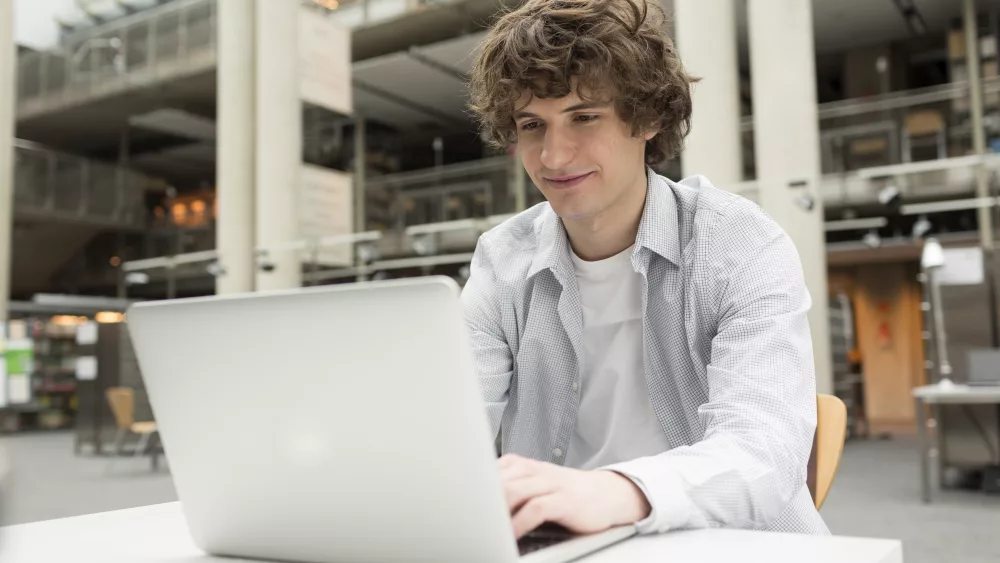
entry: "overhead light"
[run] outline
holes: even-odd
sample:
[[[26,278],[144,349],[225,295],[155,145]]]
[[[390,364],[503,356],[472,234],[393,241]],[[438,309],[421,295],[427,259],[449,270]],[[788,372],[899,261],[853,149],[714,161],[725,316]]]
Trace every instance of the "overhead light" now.
[[[88,322],[87,318],[82,316],[66,315],[56,315],[51,318],[51,322],[55,325],[62,326],[79,326]]]
[[[96,313],[95,317],[95,321],[102,324],[114,324],[123,322],[125,320],[125,316],[122,312],[105,311]]]
[[[881,238],[877,231],[873,230],[865,234],[862,238],[862,242],[867,246],[872,249],[876,249],[880,247],[882,242]]]
[[[927,29],[925,21],[919,13],[914,12],[907,16],[907,23],[913,33],[917,35],[923,35],[927,33]]]
[[[257,253],[257,266],[260,271],[268,273],[275,271],[277,269],[277,265],[270,258],[268,250],[259,250]]]
[[[923,238],[926,234],[930,232],[932,225],[926,216],[921,216],[914,224],[912,230],[912,237],[915,239]]]
[[[378,259],[379,254],[378,249],[374,244],[368,243],[358,244],[356,252],[358,260],[362,263],[368,264]]]
[[[902,205],[901,191],[894,185],[888,185],[880,190],[877,195],[878,202],[884,206],[893,214],[898,213]]]
[[[899,198],[900,192],[898,188],[894,185],[889,185],[880,190],[877,196],[878,201],[883,205],[888,205],[895,200]]]
[[[926,23],[922,15],[916,7],[914,0],[894,0],[895,5],[904,19],[911,32],[916,35],[924,35],[927,31]]]
[[[206,271],[211,275],[215,277],[221,277],[226,275],[226,270],[222,264],[218,261],[211,262],[206,268]]]
[[[125,275],[125,283],[129,285],[144,285],[150,283],[150,277],[147,273],[141,272],[131,272]]]
[[[436,253],[437,245],[433,234],[424,234],[426,235],[414,236],[411,244],[414,252],[420,256],[427,256]]]
[[[802,209],[807,212],[812,211],[815,206],[815,201],[813,197],[809,194],[805,194],[800,196],[795,199],[795,204]]]

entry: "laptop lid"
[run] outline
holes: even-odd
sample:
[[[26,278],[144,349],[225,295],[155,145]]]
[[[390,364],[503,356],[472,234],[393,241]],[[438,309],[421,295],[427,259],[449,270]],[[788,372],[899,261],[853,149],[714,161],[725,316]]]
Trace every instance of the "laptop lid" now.
[[[211,553],[256,558],[319,562],[429,561],[507,563],[518,558],[462,316],[457,285],[445,277],[280,292],[136,304],[128,311],[128,325],[194,543]]]
[[[980,349],[972,349],[968,351],[968,383],[971,385],[1000,385],[1000,349],[990,348],[984,348]]]

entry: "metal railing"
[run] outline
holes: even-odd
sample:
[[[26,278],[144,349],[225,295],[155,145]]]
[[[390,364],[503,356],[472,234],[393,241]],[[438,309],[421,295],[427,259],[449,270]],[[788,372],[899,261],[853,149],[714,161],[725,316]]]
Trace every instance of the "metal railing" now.
[[[113,225],[137,227],[144,225],[147,219],[143,195],[146,188],[153,180],[130,169],[57,152],[34,144],[18,141],[15,145],[14,190],[15,211],[19,213],[31,213],[41,216]]]
[[[60,50],[28,53],[18,57],[18,96],[21,103],[42,99],[63,102],[98,95],[154,79],[160,79],[190,71],[190,62],[197,60],[213,67],[216,41],[216,0],[177,0],[161,7],[148,10],[69,36]]]
[[[936,86],[822,104],[818,106],[822,171],[828,174],[842,173],[869,167],[883,166],[960,156],[968,153],[972,146],[972,129],[969,111],[969,86],[967,82],[955,82]],[[983,88],[986,111],[985,127],[992,136],[1000,136],[1000,77],[984,80]],[[742,118],[744,154],[751,157],[754,147],[752,115]]]
[[[43,111],[29,106],[33,103],[63,104],[96,96],[214,66],[217,40],[217,0],[176,0],[167,4],[118,19],[102,25],[80,31],[67,37],[62,48],[52,51],[26,53],[18,58],[18,98],[23,111]],[[330,18],[348,27],[361,27],[393,19],[431,6],[453,4],[457,0],[343,0],[338,9],[330,12]]]
[[[515,159],[506,155],[486,159],[372,178],[365,183],[367,228],[377,230],[394,230],[401,231],[410,226],[516,212],[516,175],[525,173]]]

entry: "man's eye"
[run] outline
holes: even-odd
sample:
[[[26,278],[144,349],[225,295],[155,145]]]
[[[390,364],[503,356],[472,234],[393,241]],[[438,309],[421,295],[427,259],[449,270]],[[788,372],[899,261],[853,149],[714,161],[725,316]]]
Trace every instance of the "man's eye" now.
[[[539,126],[540,126],[539,122],[527,122],[527,123],[522,124],[521,129],[525,131],[530,131],[535,129]]]
[[[577,121],[585,123],[595,121],[600,117],[597,115],[580,115],[576,117]]]

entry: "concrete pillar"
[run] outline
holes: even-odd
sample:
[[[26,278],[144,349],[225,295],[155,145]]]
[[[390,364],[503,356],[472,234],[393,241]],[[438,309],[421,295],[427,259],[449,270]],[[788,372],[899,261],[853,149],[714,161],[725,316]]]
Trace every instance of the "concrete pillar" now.
[[[743,181],[742,150],[740,123],[740,90],[736,22],[736,2],[732,0],[674,0],[675,38],[678,50],[688,73],[701,78],[692,91],[693,110],[692,129],[687,138],[681,158],[683,177],[703,173],[718,187],[725,188]]]
[[[275,249],[299,239],[298,218],[299,175],[302,156],[302,125],[299,66],[299,2],[263,0],[256,0],[256,125],[258,133],[256,137],[256,245],[258,249]],[[256,283],[258,290],[284,289],[301,286],[302,275],[301,268],[302,258],[297,252],[284,250],[269,250],[269,258],[276,268],[269,272],[258,269]]]
[[[799,0],[748,0],[748,10],[757,180],[759,187],[759,202],[765,211],[783,227],[795,243],[802,261],[806,282],[814,304],[808,317],[814,349],[818,392],[827,393],[833,390],[828,313],[828,298],[825,241],[823,226],[823,205],[819,187],[821,173],[812,10],[812,3]],[[811,211],[801,204],[811,200]]]
[[[16,83],[16,49],[14,43],[14,24],[13,1],[0,2],[0,327],[4,326],[9,316],[10,284],[11,275],[14,191],[13,156],[13,144],[15,129],[16,99],[17,90]],[[0,331],[0,340],[4,332]]]
[[[216,246],[225,274],[216,279],[216,294],[253,292],[255,284],[254,238],[255,158],[255,50],[254,13],[253,2],[222,2],[217,4],[218,37],[217,104],[217,152],[216,193],[217,201]]]
[[[986,155],[981,59],[976,7],[974,0],[964,0],[963,9],[963,17],[966,51],[967,74],[969,78],[970,100],[974,152],[978,155]],[[989,254],[993,252],[994,244],[992,218],[993,208],[981,206],[978,210],[978,220],[981,244],[982,248]],[[981,164],[976,168],[977,184],[976,194],[978,198],[984,199],[990,196],[988,172],[985,166]]]

